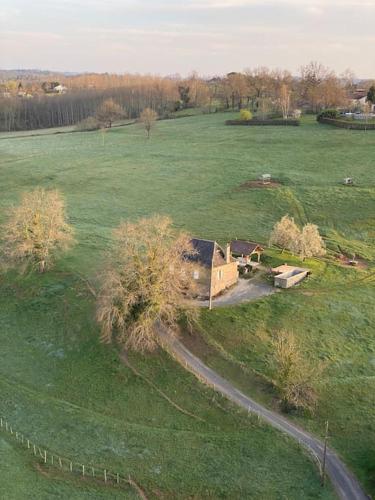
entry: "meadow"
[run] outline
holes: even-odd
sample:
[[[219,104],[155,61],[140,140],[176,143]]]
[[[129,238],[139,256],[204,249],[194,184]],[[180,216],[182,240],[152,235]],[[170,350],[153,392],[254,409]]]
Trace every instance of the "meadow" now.
[[[129,357],[135,368],[163,392],[162,396],[153,386],[119,361],[117,350],[100,343],[94,316],[95,301],[86,280],[93,286],[111,240],[111,231],[120,221],[157,213],[170,214],[177,228],[224,243],[232,237],[246,238],[266,243],[273,224],[287,212],[300,223],[313,222],[319,225],[330,249],[330,259],[310,263],[314,268],[313,278],[297,292],[278,294],[250,304],[203,314],[200,333],[211,347],[206,351],[208,361],[262,401],[275,406],[274,395],[266,384],[270,335],[280,327],[294,328],[307,355],[328,362],[322,389],[322,400],[316,418],[293,416],[302,424],[321,435],[323,421],[329,417],[332,433],[331,443],[354,469],[369,491],[374,491],[374,392],[375,386],[374,287],[369,276],[375,257],[375,183],[373,169],[375,134],[335,129],[306,118],[301,127],[226,127],[223,122],[232,115],[213,114],[158,122],[149,141],[140,125],[121,127],[108,131],[0,139],[0,223],[5,219],[5,209],[17,201],[20,194],[37,186],[59,188],[66,197],[69,217],[76,230],[77,245],[59,261],[54,271],[43,276],[18,276],[13,272],[0,276],[0,410],[17,428],[52,450],[61,450],[61,454],[130,473],[148,494],[165,498],[332,498],[331,489],[321,489],[316,467],[294,442],[240,411],[201,384],[163,353]],[[65,478],[42,477],[28,459],[8,441],[0,441],[0,453],[9,459],[1,460],[0,473],[15,474],[21,492],[22,482],[33,485],[40,498],[50,498],[48,491],[59,491],[64,498],[102,498],[103,491],[86,491],[87,485],[76,485]],[[369,269],[361,271],[339,267],[331,257],[338,247],[349,253],[354,252],[368,261]],[[243,183],[270,172],[281,184],[278,189],[246,189]],[[14,482],[10,480],[1,486],[8,498],[23,498],[21,493],[12,496]],[[356,185],[348,188],[340,183],[345,176],[355,177]],[[270,263],[283,258],[273,251],[267,256]],[[172,406],[164,396],[171,398],[188,415]]]

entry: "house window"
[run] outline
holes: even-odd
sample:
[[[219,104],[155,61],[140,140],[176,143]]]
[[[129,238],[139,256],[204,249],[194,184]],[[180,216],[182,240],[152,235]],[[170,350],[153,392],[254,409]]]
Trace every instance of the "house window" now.
[[[222,280],[223,276],[223,270],[221,269],[219,270],[218,271],[218,275],[217,273],[218,280]]]
[[[199,278],[199,270],[194,270],[193,274],[193,278],[196,280],[200,279]]]

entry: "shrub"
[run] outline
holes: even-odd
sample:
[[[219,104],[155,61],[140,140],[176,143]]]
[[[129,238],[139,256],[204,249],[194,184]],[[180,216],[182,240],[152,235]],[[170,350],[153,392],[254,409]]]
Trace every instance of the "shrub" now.
[[[91,131],[98,130],[100,127],[100,123],[98,119],[92,116],[89,116],[89,117],[83,120],[76,125],[76,130],[79,131]]]
[[[252,119],[252,114],[249,110],[245,109],[241,109],[240,114],[240,120],[244,121],[248,121]]]
[[[339,114],[339,112],[335,109],[325,109],[318,114],[317,119],[319,121],[323,118],[335,119],[338,118]]]

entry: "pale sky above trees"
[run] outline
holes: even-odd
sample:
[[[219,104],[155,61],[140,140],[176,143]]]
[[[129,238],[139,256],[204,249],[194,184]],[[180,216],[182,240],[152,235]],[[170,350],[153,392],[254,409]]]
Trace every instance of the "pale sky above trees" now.
[[[300,65],[316,59],[339,73],[350,66],[359,77],[375,77],[375,59],[372,55],[375,38],[374,22],[375,14],[375,0],[32,0],[2,0],[0,7],[0,68],[34,68],[71,71],[146,72],[165,74],[180,73],[184,76],[194,69],[205,75],[220,74],[261,65],[286,68],[296,74]]]

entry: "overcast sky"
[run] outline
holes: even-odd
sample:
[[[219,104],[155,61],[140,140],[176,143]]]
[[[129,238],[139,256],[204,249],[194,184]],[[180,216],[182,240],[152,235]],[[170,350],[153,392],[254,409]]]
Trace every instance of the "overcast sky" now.
[[[220,74],[262,65],[285,68],[297,74],[299,66],[314,59],[341,72],[351,67],[358,77],[375,77],[375,0],[116,0],[0,0],[0,68],[33,68],[69,71],[130,72],[169,74],[178,73],[185,75],[194,70],[205,75]]]

